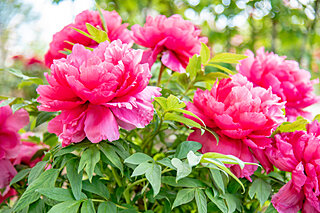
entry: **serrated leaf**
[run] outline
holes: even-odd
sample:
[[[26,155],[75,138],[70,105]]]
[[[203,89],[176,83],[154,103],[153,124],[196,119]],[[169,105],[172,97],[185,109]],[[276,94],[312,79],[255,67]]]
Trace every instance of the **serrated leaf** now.
[[[83,172],[82,171],[79,173],[78,174],[77,169],[79,166],[79,160],[77,159],[73,159],[68,162],[66,166],[67,176],[68,180],[69,180],[72,192],[76,200],[80,200],[81,199],[82,181]]]
[[[40,188],[35,191],[53,200],[59,201],[62,202],[72,200],[70,201],[75,200],[72,194],[71,190],[62,188],[57,188],[55,187],[51,188]]]
[[[95,166],[99,161],[100,159],[100,152],[96,145],[92,145],[94,146],[91,146],[83,152],[81,157],[78,169],[78,173],[80,173],[83,169],[84,167],[86,170],[86,172],[89,178],[90,183],[92,179]]]
[[[204,43],[201,42],[201,51],[200,49],[201,63],[204,65],[206,65],[208,61],[210,58],[210,50],[208,46]]]
[[[67,201],[60,203],[54,206],[50,209],[48,213],[77,213],[81,203],[81,201]]]
[[[155,196],[159,193],[161,184],[161,166],[156,164],[153,162],[151,166],[149,166],[149,167],[145,174],[147,179],[150,183],[152,187],[154,192],[154,196]]]
[[[227,204],[228,208],[228,213],[232,213],[236,211],[235,210],[239,208],[241,203],[240,203],[241,201],[233,194],[232,194],[227,193],[223,195],[223,197],[225,200]]]
[[[139,176],[145,174],[146,172],[149,168],[150,167],[152,167],[152,164],[147,162],[142,162],[144,163],[139,164],[134,170],[131,176],[132,177]]]
[[[153,159],[149,156],[143,153],[138,153],[140,152],[136,153],[135,153],[123,161],[126,163],[134,164],[135,165],[140,164],[144,162],[151,161],[153,161]]]
[[[195,198],[198,210],[199,213],[207,213],[207,201],[204,191],[202,189],[196,188],[195,191]]]
[[[201,149],[203,145],[197,142],[191,141],[185,141],[181,143],[180,143],[177,148],[174,156],[177,158],[181,159],[186,158],[188,153],[191,151],[195,152]]]
[[[102,143],[98,144],[98,146],[99,148],[105,156],[109,159],[111,163],[115,165],[121,172],[122,174],[123,172],[123,165],[120,159],[112,145],[110,145],[106,143]]]
[[[195,80],[197,75],[198,71],[201,70],[201,64],[202,58],[201,58],[197,55],[196,54],[192,56],[193,57],[189,59],[189,62],[186,68],[186,72],[189,73],[189,74],[191,81]]]
[[[272,188],[270,184],[259,178],[256,178],[253,182],[249,189],[249,195],[251,199],[256,195],[256,197],[259,201],[260,202],[260,206],[262,206],[268,198],[271,193]]]
[[[54,187],[55,182],[59,173],[59,170],[55,169],[49,169],[44,172],[34,181],[29,185],[18,201],[17,204],[14,209],[15,211],[19,211],[23,209],[31,203],[35,202],[36,200],[40,198],[40,193],[39,193],[34,190],[41,188],[49,188]]]
[[[87,199],[89,200],[85,200],[82,204],[81,209],[81,213],[96,213],[93,202],[91,199]]]
[[[10,186],[13,184],[18,182],[27,176],[30,172],[31,168],[29,168],[19,171],[19,173],[17,173],[11,181],[10,184]]]
[[[189,189],[183,189],[178,192],[172,207],[172,209],[176,207],[190,202],[194,199],[195,189],[193,188]]]
[[[177,181],[187,176],[192,172],[192,168],[191,167],[188,163],[184,162],[183,163],[180,159],[176,158],[173,158],[171,161],[172,165],[177,169],[177,174],[176,181]]]
[[[248,57],[245,55],[229,53],[218,53],[220,54],[216,54],[210,61],[210,63],[215,63],[219,62],[220,64],[220,62],[225,63],[239,63],[239,61],[244,59]]]
[[[109,201],[108,201],[101,203],[98,208],[98,213],[117,213],[117,208],[115,204]]]

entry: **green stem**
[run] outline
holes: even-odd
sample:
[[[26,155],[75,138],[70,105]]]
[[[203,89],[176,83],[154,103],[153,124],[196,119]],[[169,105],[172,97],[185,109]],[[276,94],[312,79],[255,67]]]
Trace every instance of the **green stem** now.
[[[158,78],[157,83],[157,85],[155,85],[159,87],[160,85],[161,80],[162,76],[162,75],[165,67],[162,62],[161,65]]]
[[[116,170],[112,167],[111,166],[112,173],[117,183],[120,187],[122,187],[122,183],[120,178]]]
[[[108,200],[93,199],[90,199],[94,202],[104,202]],[[128,209],[125,207],[114,203],[117,207],[123,209]]]

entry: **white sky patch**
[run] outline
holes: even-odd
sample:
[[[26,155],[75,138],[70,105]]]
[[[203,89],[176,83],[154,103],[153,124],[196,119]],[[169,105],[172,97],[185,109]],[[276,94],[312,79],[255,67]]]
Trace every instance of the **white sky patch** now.
[[[43,46],[44,49],[40,51],[44,53],[48,50],[49,44],[51,42],[53,34],[59,31],[65,26],[73,22],[76,15],[83,11],[92,9],[95,3],[94,0],[65,0],[58,4],[52,4],[50,0],[23,0],[24,3],[32,5],[32,11],[30,15],[34,14],[39,15],[37,19],[31,22],[22,23],[16,31],[14,31],[10,39],[10,56],[21,54],[29,56],[31,50],[32,53],[32,48],[31,46],[35,41],[40,42],[38,46]],[[15,23],[14,19],[12,22]]]

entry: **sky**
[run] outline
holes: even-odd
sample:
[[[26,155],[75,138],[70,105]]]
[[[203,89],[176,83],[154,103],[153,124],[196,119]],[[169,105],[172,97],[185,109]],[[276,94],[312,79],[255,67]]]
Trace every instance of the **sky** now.
[[[49,47],[49,43],[51,42],[53,34],[61,30],[65,26],[73,22],[76,15],[84,10],[88,9],[92,9],[94,5],[94,0],[65,0],[58,4],[52,4],[50,0],[23,0],[23,3],[27,4],[32,5],[32,10],[31,15],[36,15],[37,17],[34,21],[24,24],[20,25],[17,31],[15,36],[12,36],[12,40],[11,42],[13,47],[10,55],[24,54],[25,56],[29,49],[29,54],[33,54],[32,51],[36,49],[41,59],[43,53],[47,51]]]

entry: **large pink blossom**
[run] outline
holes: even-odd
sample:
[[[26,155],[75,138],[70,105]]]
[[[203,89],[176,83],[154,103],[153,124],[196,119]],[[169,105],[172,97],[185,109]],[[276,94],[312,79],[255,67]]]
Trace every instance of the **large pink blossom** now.
[[[271,135],[272,130],[285,120],[283,112],[284,103],[279,103],[280,98],[272,93],[271,89],[267,90],[260,87],[253,87],[252,83],[247,80],[244,76],[237,74],[228,79],[223,79],[214,85],[211,91],[198,89],[195,94],[192,102],[187,103],[187,110],[193,112],[203,120],[207,127],[211,128],[218,133],[222,141],[217,145],[213,139],[203,139],[195,132],[190,135],[189,139],[193,138],[204,145],[203,152],[212,151],[216,151],[225,154],[232,154],[245,161],[255,162],[253,155],[249,150],[249,146],[253,150],[261,150],[270,146],[271,140],[267,137]],[[242,172],[238,172],[239,177],[249,177],[254,171],[252,166],[246,166]],[[260,161],[258,154],[256,158]]]
[[[66,49],[72,50],[72,45],[65,42],[77,43],[81,44],[87,47],[95,47],[99,44],[91,39],[81,34],[73,29],[71,28],[76,28],[85,32],[88,33],[86,26],[86,22],[90,24],[97,28],[103,29],[103,23],[100,16],[98,11],[90,11],[86,10],[81,13],[77,15],[75,19],[75,23],[70,24],[66,26],[60,31],[54,34],[52,42],[50,43],[50,47],[48,51],[45,56],[45,63],[49,68],[55,59],[66,58],[66,55],[60,52]],[[108,36],[111,41],[119,39],[125,43],[132,43],[132,33],[127,28],[128,24],[121,24],[122,20],[116,11],[106,11],[102,10],[103,15],[106,22]]]
[[[295,61],[291,60],[286,60],[286,56],[279,56],[271,52],[265,52],[263,47],[256,52],[256,58],[250,50],[245,51],[248,57],[240,62],[242,63],[237,66],[237,70],[248,78],[248,80],[254,83],[254,85],[263,87],[267,89],[271,87],[274,94],[277,94],[281,99],[281,101],[286,101],[286,115],[290,121],[294,121],[298,115],[310,118],[311,114],[303,110],[305,108],[319,101],[319,99],[313,91],[313,84],[317,82],[316,80],[310,81],[311,76],[309,72],[299,68],[299,64]]]
[[[307,131],[298,131],[287,133],[276,134],[271,147],[266,149],[265,153],[273,165],[283,171],[291,172],[292,178],[288,183],[279,190],[279,192],[272,197],[272,202],[276,209],[281,213],[294,213],[301,209],[305,213],[320,212],[320,190],[319,186],[320,176],[320,147],[319,124],[316,120],[310,124],[307,125]]]
[[[29,121],[29,117],[27,112],[23,109],[21,109],[13,113],[9,105],[1,107],[0,108],[0,159],[10,159],[16,157],[18,153],[19,147],[21,143],[20,140],[20,136],[17,132],[26,125],[27,125]]]
[[[0,189],[7,187],[11,180],[17,173],[13,165],[10,160],[14,158],[18,155],[21,144],[20,140],[20,136],[18,133],[19,130],[29,123],[29,117],[27,112],[23,108],[13,113],[9,105],[0,107],[0,169],[1,173],[0,180]]]
[[[131,49],[129,44],[123,44],[119,39],[110,43],[108,42],[101,43],[94,51],[87,50],[83,45],[78,44],[73,47],[72,52],[66,59],[55,60],[51,68],[51,75],[45,74],[50,85],[41,85],[37,90],[40,95],[38,101],[42,104],[39,109],[45,111],[60,111],[62,113],[49,122],[48,128],[49,132],[56,133],[63,141],[64,146],[68,145],[73,142],[81,142],[86,136],[91,142],[95,143],[105,140],[113,141],[119,139],[119,126],[129,130],[136,128],[141,128],[148,124],[153,117],[154,108],[151,102],[152,96],[160,96],[160,89],[156,87],[147,86],[151,77],[149,66],[145,63],[141,64],[142,50],[135,50]]]
[[[156,61],[157,57],[161,52],[161,59],[162,63],[173,71],[184,72],[190,58],[195,54],[200,54],[201,42],[207,43],[207,37],[200,37],[201,30],[199,29],[189,21],[184,20],[180,15],[174,15],[168,18],[163,15],[159,15],[154,18],[150,16],[146,17],[146,22],[144,26],[136,25],[132,26],[132,30],[134,35],[134,39],[136,43],[145,47],[149,48],[144,55],[146,61],[151,65]]]

